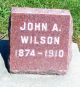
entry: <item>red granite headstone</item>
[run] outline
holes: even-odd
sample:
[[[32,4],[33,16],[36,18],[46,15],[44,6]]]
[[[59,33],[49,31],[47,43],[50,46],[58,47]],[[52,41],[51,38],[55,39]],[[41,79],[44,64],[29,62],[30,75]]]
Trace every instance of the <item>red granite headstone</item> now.
[[[47,9],[29,8],[18,8],[14,7],[13,9],[12,7],[11,20],[10,38],[10,71],[14,73],[31,73],[48,74],[65,74],[68,68],[69,63],[71,56],[71,51],[72,33],[72,18],[69,11],[68,10],[54,9]]]

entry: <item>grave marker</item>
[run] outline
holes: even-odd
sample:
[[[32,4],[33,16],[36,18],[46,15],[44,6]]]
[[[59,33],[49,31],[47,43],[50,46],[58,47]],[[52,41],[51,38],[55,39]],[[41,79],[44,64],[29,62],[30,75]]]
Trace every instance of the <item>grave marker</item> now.
[[[14,73],[31,73],[48,74],[64,74],[68,70],[68,66],[71,58],[71,51],[72,33],[72,27],[73,27],[71,14],[70,13],[68,10],[54,9],[47,9],[29,8],[19,8],[16,7],[12,8],[11,18],[11,22],[10,39],[10,71]]]

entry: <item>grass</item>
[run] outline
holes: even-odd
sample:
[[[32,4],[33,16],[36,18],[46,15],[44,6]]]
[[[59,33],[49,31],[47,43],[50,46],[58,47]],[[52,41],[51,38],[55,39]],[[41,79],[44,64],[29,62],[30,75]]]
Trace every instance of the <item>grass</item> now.
[[[80,47],[80,0],[0,0],[0,33],[5,34],[5,33],[8,34],[8,27],[9,17],[11,12],[9,11],[11,11],[11,7],[30,7],[45,8],[52,8],[65,9],[69,9],[72,15],[74,24],[74,28],[73,41],[77,42]]]

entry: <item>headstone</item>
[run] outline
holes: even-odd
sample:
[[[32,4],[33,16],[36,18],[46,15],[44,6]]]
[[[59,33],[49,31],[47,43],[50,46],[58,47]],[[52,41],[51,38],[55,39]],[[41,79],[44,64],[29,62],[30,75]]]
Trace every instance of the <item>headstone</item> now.
[[[48,9],[30,8],[21,8],[13,7],[12,10],[11,17],[11,21],[10,38],[10,72],[15,73],[30,73],[47,74],[64,74],[67,72],[69,63],[71,58],[71,51],[72,33],[72,27],[73,27],[71,14],[70,13],[68,10],[56,9]]]

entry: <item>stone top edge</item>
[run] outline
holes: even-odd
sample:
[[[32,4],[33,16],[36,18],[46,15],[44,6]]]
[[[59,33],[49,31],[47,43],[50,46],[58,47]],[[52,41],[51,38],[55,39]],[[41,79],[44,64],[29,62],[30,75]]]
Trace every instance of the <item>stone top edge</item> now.
[[[48,14],[61,15],[70,15],[70,11],[65,9],[52,9],[40,8],[36,8],[22,7],[12,7],[11,12],[14,13],[18,13],[31,14]]]

